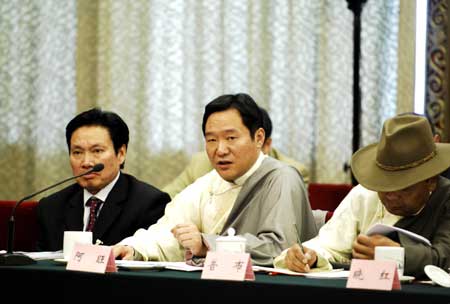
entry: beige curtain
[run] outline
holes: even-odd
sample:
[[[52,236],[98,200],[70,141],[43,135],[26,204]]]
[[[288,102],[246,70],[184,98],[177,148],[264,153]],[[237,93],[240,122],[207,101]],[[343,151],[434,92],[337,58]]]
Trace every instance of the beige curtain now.
[[[229,1],[209,0],[97,1],[87,0],[69,1],[48,0],[44,1],[0,1],[1,19],[0,59],[8,64],[0,64],[0,133],[3,170],[0,174],[0,187],[3,199],[15,199],[70,175],[64,133],[65,124],[78,112],[96,106],[118,112],[130,126],[130,143],[125,170],[159,187],[164,186],[181,171],[193,153],[202,149],[201,119],[204,105],[216,96],[226,93],[248,92],[270,113],[274,125],[273,136],[274,147],[308,166],[314,182],[350,183],[349,173],[343,171],[343,166],[351,157],[353,16],[345,1],[273,0],[243,0]],[[364,6],[362,17],[361,80],[363,110],[362,137],[363,144],[377,140],[382,120],[396,113],[399,71],[399,35],[401,8],[399,0],[369,1]]]
[[[71,174],[69,166],[64,135],[66,122],[76,113],[75,58],[77,26],[76,1],[0,1],[0,138],[0,199],[16,200]]]

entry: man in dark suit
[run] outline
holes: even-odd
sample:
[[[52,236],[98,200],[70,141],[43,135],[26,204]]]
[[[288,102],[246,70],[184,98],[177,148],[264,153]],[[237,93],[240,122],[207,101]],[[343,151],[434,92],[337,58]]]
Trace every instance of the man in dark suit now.
[[[140,228],[147,228],[158,220],[164,213],[165,206],[171,200],[168,194],[121,171],[124,167],[129,137],[129,131],[127,125],[117,114],[94,108],[78,115],[70,121],[66,127],[66,139],[69,151],[70,162],[74,176],[88,171],[98,164],[104,164],[103,170],[79,177],[76,183],[40,200],[38,207],[38,218],[40,231],[37,249],[45,251],[54,251],[62,249],[64,231],[93,231],[93,242],[99,240],[106,245],[112,245],[131,235]]]

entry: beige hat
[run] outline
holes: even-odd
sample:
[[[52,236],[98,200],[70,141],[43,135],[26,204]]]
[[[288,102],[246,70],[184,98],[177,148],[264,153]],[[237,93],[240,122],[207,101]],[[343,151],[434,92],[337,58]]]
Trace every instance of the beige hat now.
[[[447,169],[450,165],[450,144],[438,143],[434,142],[431,128],[427,119],[420,116],[407,114],[409,115],[399,115],[385,121],[379,143],[372,144],[360,149],[353,154],[351,161],[352,172],[359,183],[368,189],[379,192],[386,192],[400,190],[419,182],[439,174]]]

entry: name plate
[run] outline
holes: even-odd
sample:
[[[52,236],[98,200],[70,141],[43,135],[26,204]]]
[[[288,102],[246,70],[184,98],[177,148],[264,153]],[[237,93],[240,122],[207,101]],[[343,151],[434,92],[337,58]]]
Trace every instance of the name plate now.
[[[401,289],[401,286],[397,270],[397,263],[393,261],[379,261],[371,260],[353,259],[350,266],[350,271],[346,287],[349,288],[370,289],[379,290],[386,290]]]
[[[202,272],[201,279],[208,279],[231,280],[236,281],[255,280],[255,276],[252,267],[250,256],[250,254],[246,253],[217,252],[209,251],[206,256]]]
[[[95,245],[87,244],[76,244],[74,247],[67,264],[66,269],[79,271],[100,273],[111,272],[117,272],[117,268],[115,264],[115,258],[112,251],[112,247],[108,246]]]

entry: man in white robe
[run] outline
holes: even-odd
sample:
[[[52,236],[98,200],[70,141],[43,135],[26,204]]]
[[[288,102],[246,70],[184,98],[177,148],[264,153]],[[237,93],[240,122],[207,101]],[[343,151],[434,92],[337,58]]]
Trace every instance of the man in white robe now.
[[[250,254],[254,264],[271,265],[274,258],[284,249],[295,243],[297,239],[306,240],[315,236],[317,231],[308,198],[306,189],[301,176],[295,168],[267,156],[260,152],[266,135],[262,126],[262,115],[258,106],[250,96],[245,94],[219,96],[205,107],[202,127],[206,143],[206,150],[210,161],[215,169],[197,180],[180,193],[167,205],[164,216],[155,224],[146,229],[140,229],[131,237],[125,239],[114,247],[114,256],[124,259],[201,262],[209,250],[215,250],[215,239],[226,232],[229,227],[233,227],[238,235],[246,238],[246,251]],[[299,228],[299,236],[294,227],[294,222]]]

